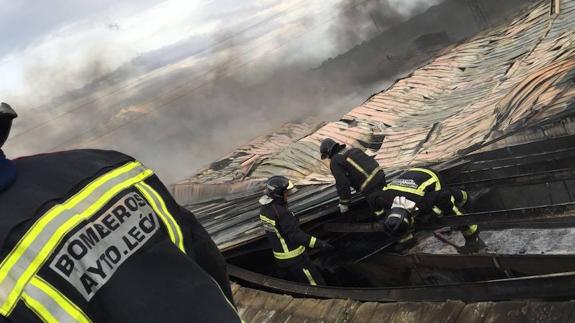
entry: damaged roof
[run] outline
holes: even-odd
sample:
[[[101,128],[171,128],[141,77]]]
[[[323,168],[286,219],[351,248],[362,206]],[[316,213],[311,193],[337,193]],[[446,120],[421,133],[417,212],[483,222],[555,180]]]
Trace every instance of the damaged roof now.
[[[351,300],[329,299],[296,298],[286,295],[275,294],[243,287],[233,283],[232,289],[239,314],[245,322],[355,322],[359,323],[374,322],[402,322],[406,323],[429,322],[460,323],[473,322],[494,322],[516,323],[531,322],[573,322],[575,318],[575,301],[555,302],[532,301],[482,302],[469,304],[459,301],[406,303],[402,302],[392,303],[381,303],[371,302],[363,303]]]
[[[262,235],[258,217],[257,197],[261,194],[261,184],[269,175],[283,175],[292,179],[301,188],[291,205],[296,213],[312,206],[327,205],[336,201],[333,179],[320,159],[319,146],[321,140],[327,137],[364,150],[373,155],[388,174],[414,166],[433,165],[438,169],[474,151],[490,149],[496,146],[494,142],[519,130],[573,111],[575,95],[575,0],[561,1],[560,11],[551,14],[551,1],[541,1],[507,24],[491,29],[444,51],[428,64],[402,79],[386,90],[376,94],[343,116],[339,121],[316,125],[289,123],[276,133],[259,138],[229,154],[192,177],[174,185],[171,190],[178,201],[194,212],[222,250]]]

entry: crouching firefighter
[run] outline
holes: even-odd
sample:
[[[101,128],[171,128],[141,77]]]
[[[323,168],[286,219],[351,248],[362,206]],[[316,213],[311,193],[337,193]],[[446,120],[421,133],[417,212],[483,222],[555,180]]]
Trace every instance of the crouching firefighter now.
[[[395,248],[400,252],[405,251],[416,243],[415,238],[410,232],[415,221],[433,221],[434,218],[442,216],[463,216],[463,209],[470,204],[467,192],[457,189],[447,188],[438,175],[432,170],[424,168],[411,168],[392,181],[380,191],[371,194],[368,198],[368,202],[377,217],[384,222],[389,233],[401,238]],[[470,225],[456,228],[461,231],[465,239],[465,246],[460,248],[460,252],[468,253],[480,251],[486,247],[479,235],[479,229],[477,225]]]
[[[241,322],[234,307],[224,259],[209,236],[192,214],[177,204],[152,170],[130,157],[119,152],[96,150],[74,150],[11,160],[0,158],[0,236],[2,240],[0,252],[0,320],[19,322]],[[0,112],[0,135],[2,144],[9,133],[12,119],[17,116],[8,105],[2,104]]]
[[[329,243],[319,239],[306,233],[299,228],[299,219],[289,210],[287,202],[287,196],[295,190],[293,183],[283,176],[273,176],[268,179],[266,186],[265,195],[261,197],[259,201],[261,205],[260,216],[264,229],[273,249],[273,254],[281,273],[287,276],[288,279],[312,285],[325,285],[325,282],[320,272],[310,259],[306,250],[307,248],[330,249],[334,248]]]
[[[320,145],[321,160],[330,159],[329,165],[331,172],[335,179],[337,192],[339,197],[339,209],[342,214],[348,212],[351,199],[351,187],[367,196],[372,192],[381,190],[385,185],[385,174],[375,159],[357,148],[346,148],[346,144],[340,144],[329,138],[325,138]]]

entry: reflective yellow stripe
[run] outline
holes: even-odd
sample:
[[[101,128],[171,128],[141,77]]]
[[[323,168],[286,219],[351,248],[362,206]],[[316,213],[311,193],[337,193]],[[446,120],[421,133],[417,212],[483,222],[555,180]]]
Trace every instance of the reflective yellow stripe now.
[[[435,190],[436,191],[442,190],[441,189],[441,184],[437,175],[432,171],[427,169],[421,168],[413,168],[409,170],[411,171],[422,172],[427,174],[433,178],[436,185]]]
[[[273,226],[275,226],[276,222],[275,221],[268,218],[263,215],[260,215],[260,220],[262,220],[262,221],[272,225]]]
[[[427,189],[427,187],[435,183],[436,183],[436,179],[432,177],[425,182],[421,184],[417,189],[423,192]]]
[[[467,230],[462,231],[462,233],[464,236],[468,236],[474,234],[478,229],[478,225],[469,225]]]
[[[468,199],[468,195],[466,191],[461,190],[462,196],[461,207],[464,207],[467,203]]]
[[[34,276],[30,281],[21,297],[27,306],[39,316],[44,322],[76,322],[87,323],[91,321],[84,312],[52,286],[38,276]]]
[[[437,206],[433,206],[432,211],[433,209],[433,212],[437,214],[439,216],[443,215],[443,211],[438,207]]]
[[[347,156],[346,161],[350,164],[359,172],[364,175],[365,179],[360,188],[362,192],[368,184],[377,174],[381,169],[380,167],[375,168],[372,172],[373,173],[369,174],[358,164],[352,159],[348,157]]]
[[[374,177],[378,174],[381,169],[380,167],[376,167],[372,172],[363,183],[360,188],[360,189],[362,192],[365,188]]]
[[[306,249],[304,246],[299,246],[299,247],[293,250],[285,252],[273,252],[275,258],[278,259],[284,260],[293,258],[298,256],[304,253]]]
[[[309,248],[314,248],[315,246],[316,241],[317,241],[316,237],[312,236],[310,240],[309,246],[311,247]]]
[[[308,269],[304,268],[303,267],[303,271],[309,282],[311,286],[316,286],[317,284],[313,278],[313,277]]]
[[[57,204],[39,218],[24,235],[0,265],[0,301],[2,305],[0,309],[0,314],[8,316],[15,306],[24,288],[30,279],[34,276],[61,241],[63,237],[80,223],[90,217],[121,191],[145,179],[154,174],[151,170],[143,168],[139,162],[131,162],[123,166],[113,170],[95,180],[62,204]]]
[[[54,317],[52,315],[48,309],[46,309],[42,303],[24,293],[23,292],[22,299],[26,306],[36,314],[43,322],[52,323],[57,323],[60,321]]]
[[[395,190],[409,193],[414,194],[420,196],[424,196],[424,192],[420,191],[421,190],[405,187],[391,184],[384,187],[383,190]]]
[[[289,249],[284,239],[279,232],[276,226],[276,222],[275,221],[270,219],[263,215],[260,215],[260,220],[269,224],[273,226],[275,233],[281,244],[283,249],[284,253],[289,253]]]
[[[278,228],[274,228],[275,230],[276,235],[280,241],[280,242],[282,246],[283,251],[284,249],[284,253],[290,252],[286,242],[277,229]]]
[[[150,186],[143,182],[135,185],[138,189],[144,196],[153,209],[160,218],[164,224],[168,232],[170,239],[182,252],[186,253],[183,240],[183,235],[180,227],[177,222],[170,213],[167,209],[164,201],[160,195]]]
[[[463,231],[462,230],[462,234],[465,236],[468,236],[473,234],[477,231],[478,227],[478,226],[474,224],[475,225],[469,225],[467,229]],[[451,203],[452,201],[453,208],[452,208],[456,216],[463,216],[463,214],[457,207],[455,203],[455,199],[452,195],[451,199]]]
[[[346,160],[348,162],[359,172],[363,174],[366,178],[369,177],[369,174],[358,164],[352,159],[349,157],[347,157]]]
[[[455,199],[452,195],[451,197],[452,209],[455,215],[460,216],[464,214],[457,208],[457,207],[455,203]]]
[[[282,248],[284,252],[273,252],[275,258],[284,260],[293,258],[298,256],[302,254],[306,249],[303,245],[295,249],[290,251],[285,241],[275,226],[276,222],[270,219],[263,215],[260,215],[260,220],[267,223],[273,225],[276,235],[280,241]],[[315,245],[315,237],[312,237],[313,244]],[[311,246],[311,241],[310,244]]]

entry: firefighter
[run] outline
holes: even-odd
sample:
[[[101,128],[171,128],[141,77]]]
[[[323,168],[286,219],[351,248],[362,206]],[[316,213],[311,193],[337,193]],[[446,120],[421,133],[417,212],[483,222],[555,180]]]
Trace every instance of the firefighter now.
[[[329,243],[319,239],[306,233],[299,228],[299,219],[288,209],[287,196],[295,191],[293,183],[283,176],[273,176],[268,179],[266,184],[265,195],[260,198],[259,203],[262,205],[260,211],[260,216],[266,235],[272,246],[275,260],[282,273],[286,275],[288,279],[312,285],[325,285],[325,282],[320,272],[310,259],[307,252],[307,248],[330,249],[334,248]]]
[[[351,201],[351,187],[367,196],[372,192],[381,190],[385,185],[385,174],[375,159],[357,148],[346,148],[346,144],[340,144],[329,138],[325,138],[321,143],[320,147],[321,159],[324,160],[329,159],[329,165],[331,172],[335,179],[337,192],[339,197],[339,209],[341,214],[345,213],[349,210],[349,206]]]
[[[0,210],[1,263],[0,268],[0,319],[19,322],[241,322],[234,307],[224,259],[207,233],[191,213],[178,205],[153,171],[132,158],[119,152],[96,150],[75,150],[27,157],[10,161],[2,157],[0,164],[1,177]],[[2,103],[0,114],[0,137],[3,143],[9,132],[11,121],[17,116],[7,104]]]
[[[435,217],[447,215],[461,216],[465,207],[470,204],[467,192],[447,187],[433,170],[423,168],[411,168],[392,181],[380,191],[372,193],[368,198],[368,202],[377,217],[381,217],[390,234],[401,237],[395,251],[404,252],[415,244],[415,238],[409,232],[415,221],[432,221]],[[477,225],[459,227],[465,239],[465,246],[459,250],[464,253],[476,252],[484,249],[485,245],[479,235],[479,229]]]

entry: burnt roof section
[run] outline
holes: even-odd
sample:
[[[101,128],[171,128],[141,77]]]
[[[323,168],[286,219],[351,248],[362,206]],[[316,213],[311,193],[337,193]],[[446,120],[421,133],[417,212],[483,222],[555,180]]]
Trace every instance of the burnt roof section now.
[[[294,129],[258,139],[224,158],[226,166],[220,169],[210,168],[187,180],[175,185],[173,191],[178,201],[194,211],[222,249],[261,235],[259,226],[257,196],[261,194],[260,182],[271,174],[288,176],[302,188],[292,204],[296,212],[312,205],[333,203],[336,199],[328,169],[321,164],[318,147],[321,140],[327,137],[365,150],[373,155],[388,173],[420,165],[445,165],[475,150],[491,146],[493,142],[526,127],[537,125],[567,112],[575,98],[575,1],[561,1],[561,13],[551,15],[551,1],[541,1],[507,24],[491,29],[445,51],[430,63],[397,82],[390,88],[374,95],[361,105],[353,109],[338,121],[327,123],[317,129],[308,125],[286,125],[287,129]]]

